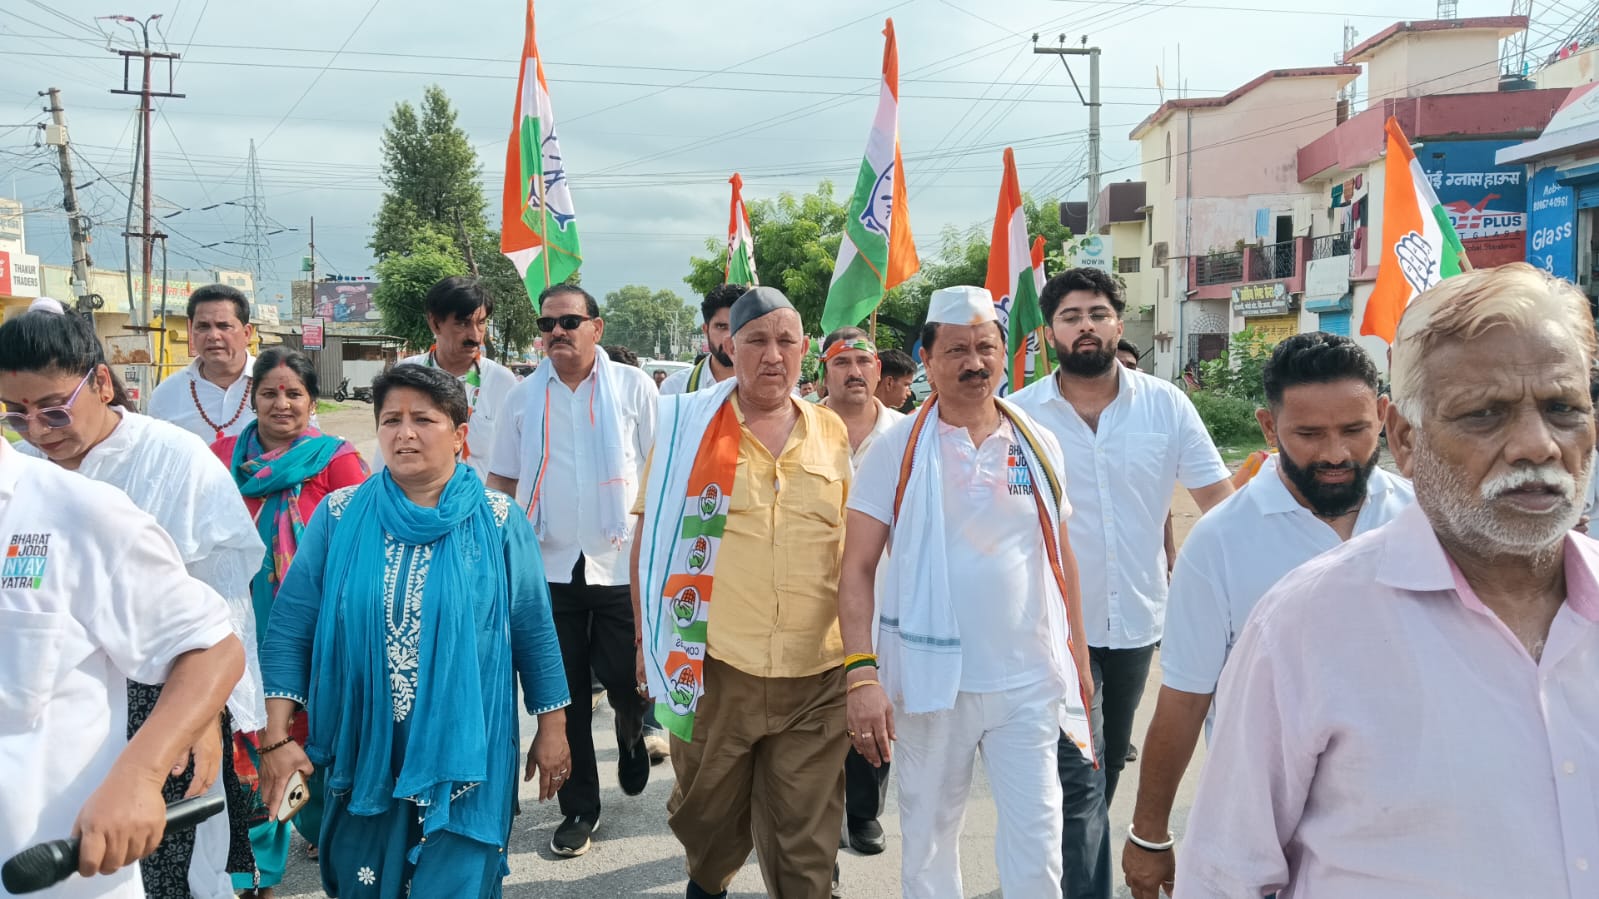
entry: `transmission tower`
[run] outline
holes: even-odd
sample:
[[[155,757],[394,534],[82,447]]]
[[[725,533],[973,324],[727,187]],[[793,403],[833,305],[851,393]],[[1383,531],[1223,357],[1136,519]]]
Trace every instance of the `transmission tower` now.
[[[1511,16],[1527,17],[1529,24],[1529,29],[1524,29],[1510,36],[1503,44],[1501,66],[1503,73],[1520,76],[1527,74],[1526,60],[1527,42],[1533,4],[1532,0],[1512,0]]]
[[[269,256],[268,227],[255,144],[253,138],[249,145],[247,168],[249,199],[247,209],[247,237],[244,251],[241,255],[241,261],[252,272],[257,291],[261,290],[263,276]]]

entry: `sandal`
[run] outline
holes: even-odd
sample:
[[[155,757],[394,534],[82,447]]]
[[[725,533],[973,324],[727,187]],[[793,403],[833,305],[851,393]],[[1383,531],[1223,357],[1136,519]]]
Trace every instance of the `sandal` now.
[[[319,861],[319,851],[317,846],[313,844],[308,844],[305,852],[307,860],[314,861]],[[262,897],[262,899],[271,899],[271,897]]]

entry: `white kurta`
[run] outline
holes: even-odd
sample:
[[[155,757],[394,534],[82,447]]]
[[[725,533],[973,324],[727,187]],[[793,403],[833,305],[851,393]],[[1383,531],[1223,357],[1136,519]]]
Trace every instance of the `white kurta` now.
[[[6,550],[0,565],[0,770],[6,773],[0,809],[0,859],[41,841],[69,837],[81,806],[102,782],[126,745],[127,679],[156,684],[168,680],[174,660],[184,653],[213,647],[231,634],[227,605],[212,589],[188,575],[172,541],[151,516],[139,510],[123,492],[20,454],[0,439],[0,543]],[[47,894],[55,899],[144,896],[135,865],[111,875],[67,881]]]
[[[253,520],[229,472],[203,441],[170,423],[125,411],[116,430],[82,458],[77,474],[117,487],[153,518],[174,542],[190,575],[207,584],[227,601],[234,631],[246,648],[247,671],[228,699],[238,729],[254,731],[265,727],[265,713],[256,647],[257,636],[249,583],[261,566],[265,551]],[[26,455],[43,458],[37,449],[23,442],[17,446]]]
[[[237,731],[258,731],[266,726],[250,581],[261,565],[265,550],[250,514],[228,470],[199,438],[176,425],[134,413],[122,413],[122,420],[112,434],[85,455],[76,473],[118,488],[154,518],[175,544],[189,574],[217,591],[228,603],[232,627],[246,649],[246,670],[227,702]],[[226,869],[229,837],[227,816],[218,815],[198,825],[190,869],[190,888],[199,899],[224,899],[232,895],[231,879]],[[25,454],[40,456],[38,450],[24,442],[18,446]],[[224,786],[220,777],[210,792],[220,795]]]
[[[176,425],[200,437],[207,446],[224,436],[238,435],[256,417],[249,401],[250,372],[254,369],[255,357],[247,356],[244,368],[238,378],[225,390],[202,377],[199,372],[199,360],[161,382],[152,391],[147,411],[150,416]],[[223,427],[220,435],[214,426]]]

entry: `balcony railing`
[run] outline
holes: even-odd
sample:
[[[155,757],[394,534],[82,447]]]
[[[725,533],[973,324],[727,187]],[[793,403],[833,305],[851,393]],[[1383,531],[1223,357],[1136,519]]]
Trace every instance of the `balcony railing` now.
[[[1311,243],[1310,259],[1317,260],[1352,254],[1353,232],[1343,232],[1314,238]]]
[[[1288,241],[1256,247],[1249,255],[1249,281],[1260,281],[1291,278],[1295,273],[1296,257],[1296,242]]]
[[[1212,285],[1225,284],[1240,281],[1243,277],[1244,251],[1233,251],[1207,254],[1196,259],[1197,266],[1196,281],[1197,285]]]

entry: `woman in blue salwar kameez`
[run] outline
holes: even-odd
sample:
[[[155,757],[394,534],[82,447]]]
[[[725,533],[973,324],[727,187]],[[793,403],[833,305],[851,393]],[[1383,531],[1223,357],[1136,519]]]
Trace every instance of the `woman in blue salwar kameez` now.
[[[326,775],[325,809],[319,846],[324,889],[333,897],[497,897],[507,868],[505,854],[516,794],[519,753],[517,682],[539,727],[525,767],[528,780],[538,776],[540,801],[553,796],[571,768],[564,733],[564,708],[569,701],[539,550],[531,527],[506,495],[486,489],[469,467],[457,461],[470,415],[464,391],[453,377],[421,366],[401,364],[373,382],[380,441],[387,468],[361,485],[334,492],[319,506],[301,537],[299,551],[278,593],[261,658],[269,721],[262,745],[264,798],[275,810],[291,773],[322,769]],[[289,719],[300,705],[307,710],[311,727],[305,751],[286,739]]]

